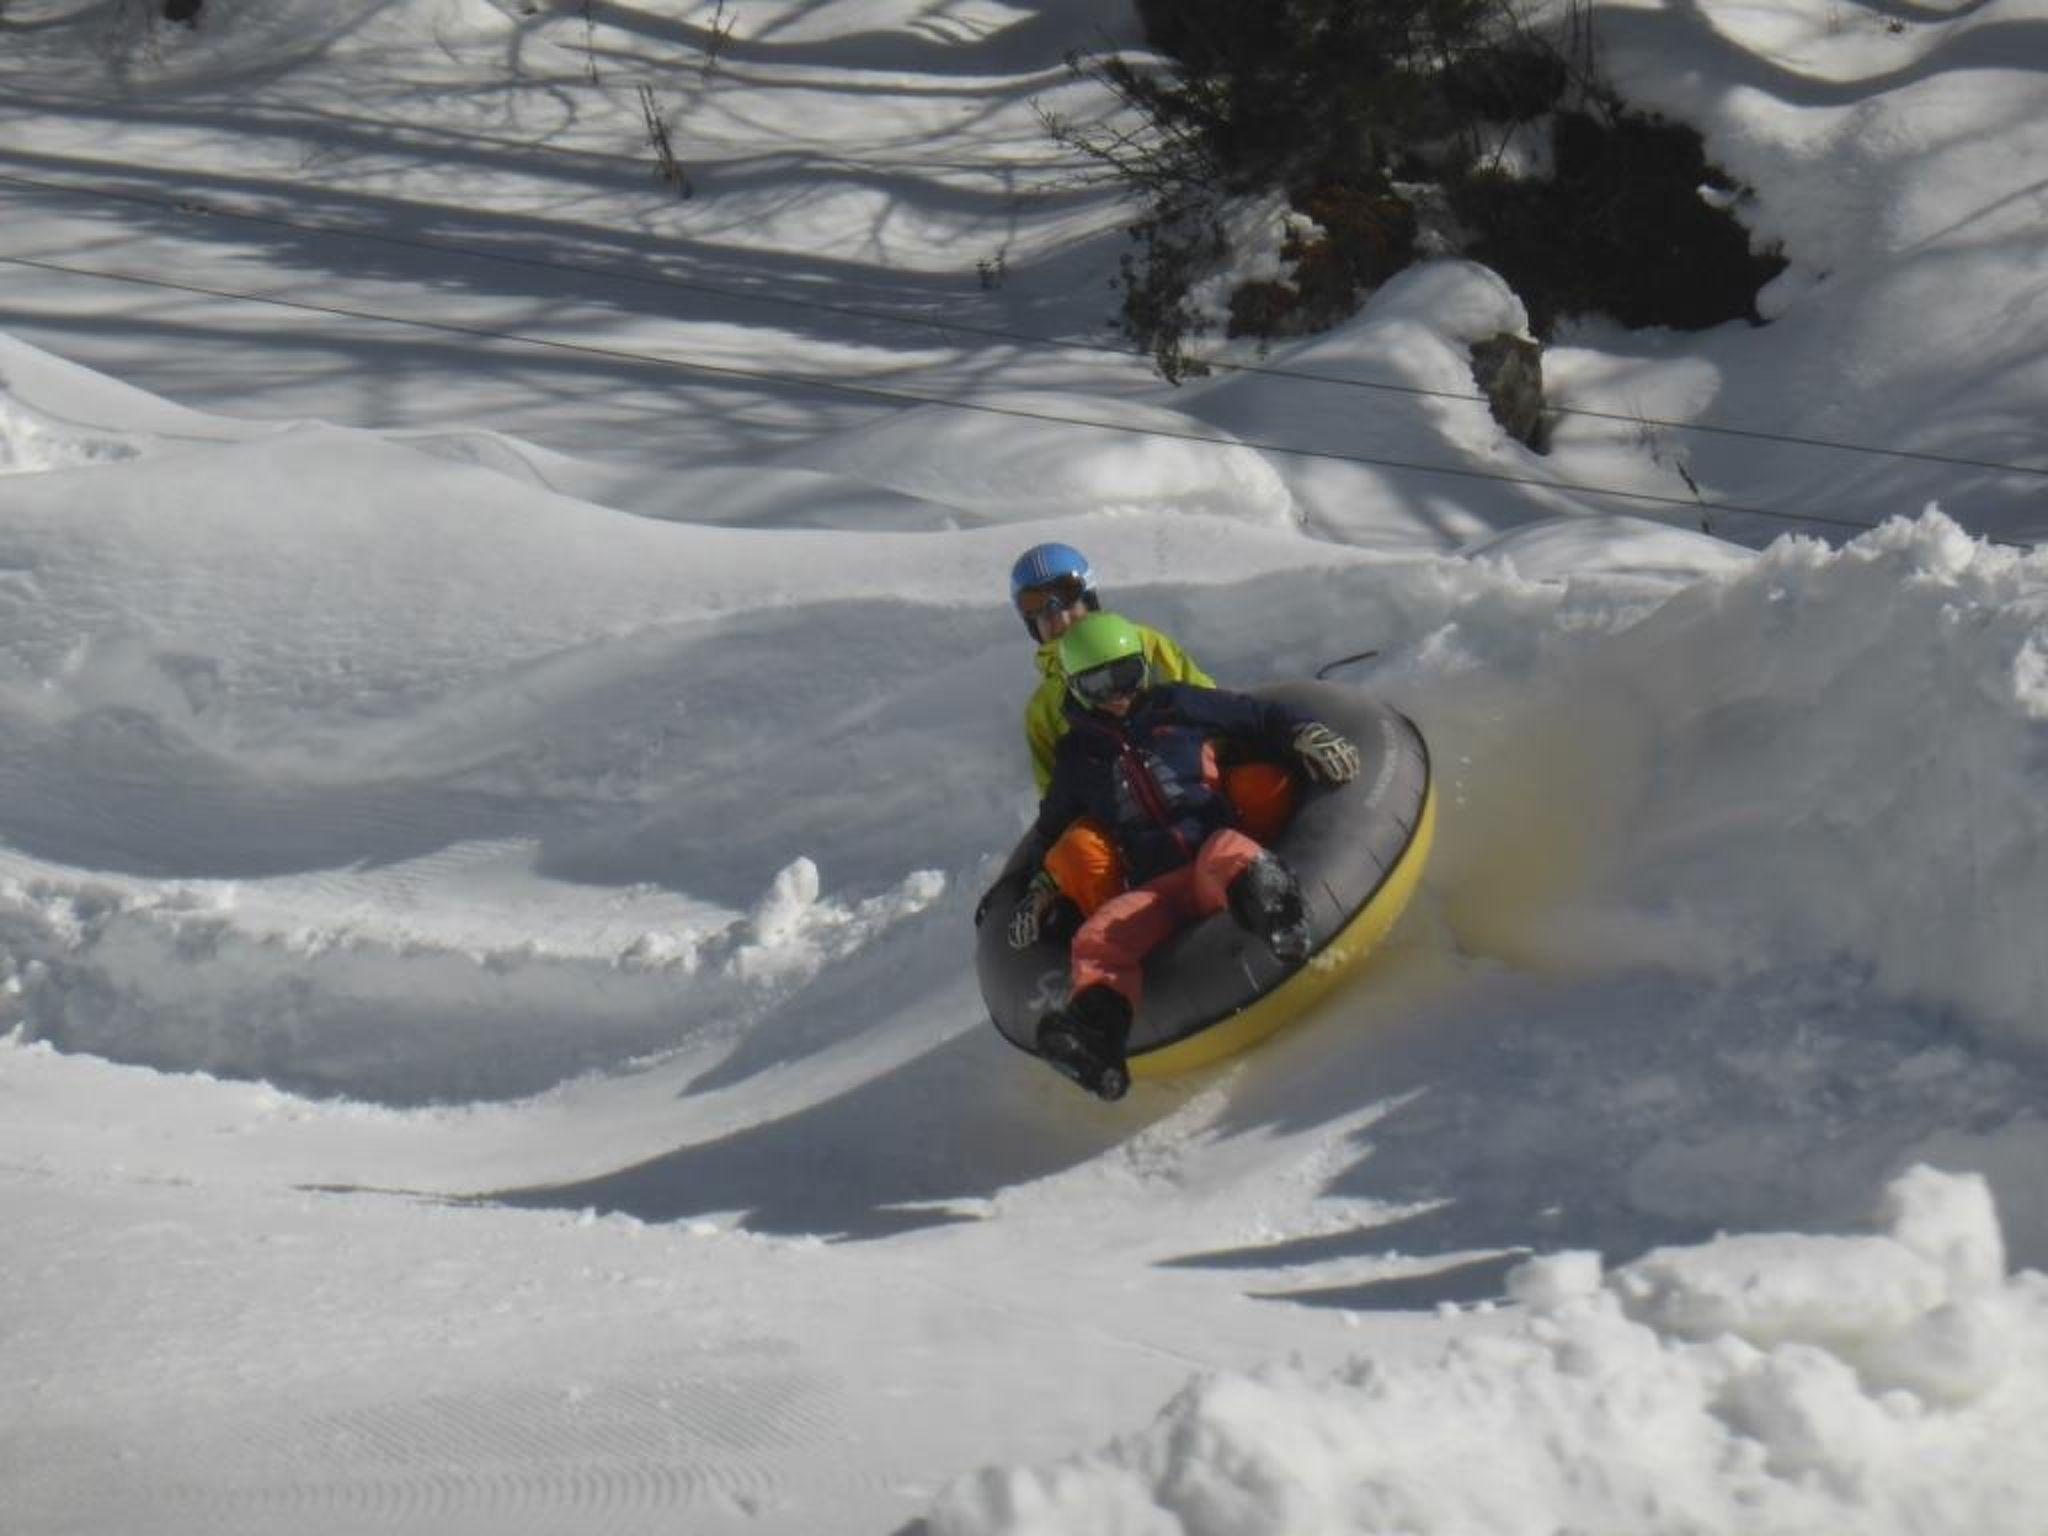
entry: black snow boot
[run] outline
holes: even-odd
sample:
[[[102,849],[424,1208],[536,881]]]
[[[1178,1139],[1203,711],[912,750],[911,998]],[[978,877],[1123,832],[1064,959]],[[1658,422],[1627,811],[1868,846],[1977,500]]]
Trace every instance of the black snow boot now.
[[[1229,910],[1238,925],[1264,941],[1276,958],[1284,962],[1299,962],[1307,957],[1312,940],[1298,882],[1286,864],[1268,851],[1245,869],[1228,888]]]
[[[1047,1013],[1039,1021],[1036,1034],[1037,1051],[1049,1064],[1088,1091],[1109,1102],[1123,1098],[1129,1086],[1125,1049],[1131,1022],[1131,1006],[1117,991],[1105,986],[1093,986],[1076,993],[1065,1006]]]

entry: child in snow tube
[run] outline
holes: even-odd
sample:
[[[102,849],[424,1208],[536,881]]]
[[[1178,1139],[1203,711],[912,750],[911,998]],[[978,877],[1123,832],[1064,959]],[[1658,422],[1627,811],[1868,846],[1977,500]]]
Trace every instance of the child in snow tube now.
[[[1244,829],[1224,787],[1219,748],[1294,760],[1314,779],[1337,784],[1356,777],[1361,759],[1355,745],[1293,707],[1229,691],[1154,681],[1138,627],[1113,613],[1091,613],[1066,629],[1056,646],[1066,685],[1066,722],[1030,845],[1050,849],[1078,818],[1092,817],[1107,830],[1129,887],[1101,902],[1072,938],[1069,999],[1039,1020],[1035,1042],[1042,1057],[1088,1090],[1113,1101],[1129,1088],[1125,1049],[1133,1016],[1141,1003],[1144,957],[1182,927],[1224,908],[1284,961],[1305,957],[1311,938],[1298,886],[1289,868]],[[1041,865],[1011,916],[1008,941],[1019,950],[1035,945],[1062,892],[1053,872]]]

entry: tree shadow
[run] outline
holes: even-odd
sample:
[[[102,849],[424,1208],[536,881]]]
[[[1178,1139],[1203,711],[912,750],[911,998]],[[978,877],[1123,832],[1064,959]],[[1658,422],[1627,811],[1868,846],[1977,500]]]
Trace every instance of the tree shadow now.
[[[718,67],[784,67],[809,70],[912,72],[935,76],[987,76],[1030,66],[1033,61],[1056,61],[1075,42],[1073,22],[1061,7],[1007,7],[1010,18],[998,26],[949,15],[952,5],[929,2],[907,25],[808,39],[785,36],[808,20],[803,7],[761,25],[749,24],[741,7],[731,34],[716,36],[711,28],[610,0],[594,0],[589,12],[595,25],[646,42],[675,46],[679,62],[696,65],[715,56]],[[646,54],[633,50],[624,57],[644,66]]]
[[[1752,90],[1797,107],[1855,105],[1939,75],[1988,69],[2037,68],[2048,58],[2048,27],[2037,21],[1989,22],[1961,29],[1951,25],[1986,8],[1985,0],[1969,0],[1955,12],[1904,4],[1877,4],[1865,8],[1873,20],[1884,16],[1901,23],[1941,25],[1940,41],[1899,66],[1838,81],[1783,65],[1757,52],[1724,29],[1694,0],[1650,13],[1601,5],[1593,8],[1589,26],[1604,47],[1649,48],[1666,54],[1675,48],[1712,62],[1699,66],[1702,76],[1720,82],[1722,90]],[[1683,28],[1684,38],[1673,38],[1673,27]]]

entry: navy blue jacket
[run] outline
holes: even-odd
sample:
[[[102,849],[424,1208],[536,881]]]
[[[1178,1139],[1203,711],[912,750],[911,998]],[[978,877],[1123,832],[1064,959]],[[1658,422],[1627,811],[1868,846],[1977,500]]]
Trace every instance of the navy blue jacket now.
[[[1050,783],[1033,830],[1048,846],[1079,816],[1092,815],[1111,831],[1124,860],[1128,882],[1135,887],[1191,860],[1209,834],[1236,822],[1235,810],[1214,779],[1215,743],[1220,738],[1250,749],[1253,755],[1289,760],[1293,735],[1312,718],[1290,707],[1236,692],[1178,684],[1160,684],[1141,694],[1129,715],[1121,721],[1068,701],[1069,730],[1059,743]]]

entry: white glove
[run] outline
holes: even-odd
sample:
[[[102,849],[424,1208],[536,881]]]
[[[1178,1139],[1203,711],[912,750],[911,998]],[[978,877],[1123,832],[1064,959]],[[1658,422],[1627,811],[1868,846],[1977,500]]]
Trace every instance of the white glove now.
[[[1361,765],[1360,755],[1355,745],[1320,722],[1311,722],[1298,729],[1290,744],[1311,778],[1323,783],[1336,784],[1349,782],[1358,775]]]
[[[1007,930],[1009,943],[1014,950],[1028,949],[1038,942],[1046,917],[1060,893],[1057,884],[1049,872],[1041,869],[1028,884],[1024,895],[1013,910]]]

